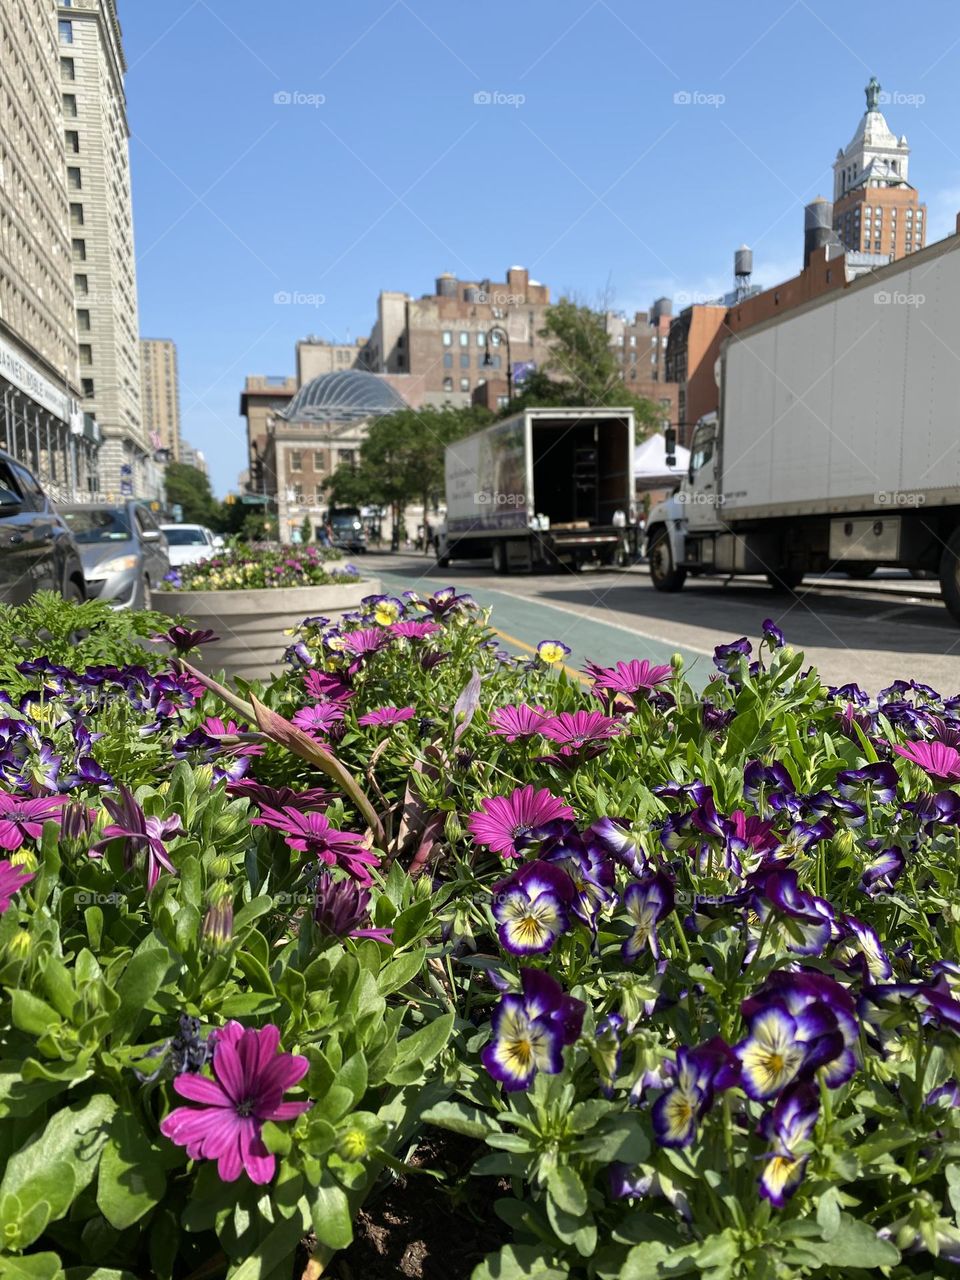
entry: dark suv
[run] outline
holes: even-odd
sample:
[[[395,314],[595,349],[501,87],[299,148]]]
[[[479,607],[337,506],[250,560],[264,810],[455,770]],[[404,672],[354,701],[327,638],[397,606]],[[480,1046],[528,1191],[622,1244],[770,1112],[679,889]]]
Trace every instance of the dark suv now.
[[[0,450],[0,603],[21,604],[40,589],[59,592],[64,598],[79,601],[85,598],[84,578],[77,546],[64,521],[56,512],[31,472],[9,455]]]

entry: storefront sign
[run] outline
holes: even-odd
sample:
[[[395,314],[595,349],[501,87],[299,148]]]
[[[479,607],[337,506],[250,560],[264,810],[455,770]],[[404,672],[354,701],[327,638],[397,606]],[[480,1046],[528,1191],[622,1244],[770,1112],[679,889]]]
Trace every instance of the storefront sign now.
[[[69,421],[71,405],[65,393],[36,371],[25,358],[12,346],[0,338],[0,376],[22,391],[38,404],[65,423]]]

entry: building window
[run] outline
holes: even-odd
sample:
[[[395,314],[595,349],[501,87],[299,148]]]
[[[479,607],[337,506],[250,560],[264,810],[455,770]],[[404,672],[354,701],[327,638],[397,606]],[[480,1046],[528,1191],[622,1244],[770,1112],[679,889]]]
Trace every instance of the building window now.
[[[77,105],[77,99],[75,94],[63,94],[63,113],[66,118],[76,118],[78,114]]]
[[[453,388],[453,381],[451,376],[445,376],[443,380],[443,390],[452,392]]]
[[[79,296],[86,296],[89,292],[89,285],[88,276],[84,274],[75,274],[74,281],[75,293]]]
[[[79,344],[79,357],[81,365],[90,366],[93,361],[92,345],[85,343]]]
[[[470,389],[470,379],[467,377],[461,377],[460,382],[460,388],[461,392],[468,392]]]
[[[462,353],[460,356],[460,367],[467,370],[470,366],[470,358],[469,353]]]
[[[442,342],[444,346],[452,346],[452,331],[443,331],[442,336]]]
[[[636,335],[632,333],[629,337],[629,343],[630,347],[636,347]]]
[[[290,462],[290,470],[293,472],[301,472],[303,468],[303,458],[302,451],[296,450],[291,452],[289,456]]]
[[[502,409],[507,407],[509,403],[509,395],[499,394],[496,399],[497,408]]]
[[[65,143],[67,151],[72,154],[79,154],[80,150],[79,134],[77,131],[69,130],[65,132]]]
[[[95,386],[94,379],[87,377],[81,378],[82,395],[87,399],[92,399],[95,395]]]
[[[77,312],[77,326],[79,331],[84,332],[89,332],[91,327],[90,316],[90,311],[85,309],[79,309]]]
[[[340,449],[338,456],[338,462],[345,465],[353,466],[355,463],[355,450],[351,449]]]
[[[452,354],[448,352],[443,354],[443,366],[446,368],[452,368],[453,364],[453,359]]]
[[[82,181],[81,170],[77,167],[70,166],[67,168],[68,186],[71,190],[80,190],[82,187]]]
[[[70,220],[72,226],[80,227],[84,225],[84,215],[82,203],[71,203],[69,207],[70,209]]]
[[[86,261],[86,244],[84,239],[72,239],[72,252],[74,261]]]
[[[487,367],[498,371],[501,367],[501,359],[500,355],[492,355],[490,358],[490,363]]]
[[[461,346],[468,346],[470,337],[469,332],[465,331],[461,331],[459,335],[459,341]]]
[[[476,343],[478,347],[483,348],[486,344],[486,334],[479,330],[476,335]]]
[[[317,449],[314,453],[314,468],[315,472],[323,472],[326,467],[326,459],[324,453]]]
[[[65,80],[72,81],[76,80],[75,64],[74,59],[70,57],[61,57],[60,62],[62,75]]]
[[[71,20],[65,20],[61,19],[58,23],[59,35],[60,44],[73,44],[74,40],[73,31],[73,25]]]

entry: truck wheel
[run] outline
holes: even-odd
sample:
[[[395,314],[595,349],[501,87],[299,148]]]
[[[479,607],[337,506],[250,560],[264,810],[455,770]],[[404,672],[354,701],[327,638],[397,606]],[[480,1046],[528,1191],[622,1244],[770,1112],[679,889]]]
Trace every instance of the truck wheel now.
[[[860,580],[864,580],[870,577],[875,573],[878,565],[867,562],[855,562],[846,566],[845,572],[850,579]]]
[[[491,563],[494,572],[500,575],[504,575],[508,573],[508,565],[506,544],[502,542],[493,543],[491,554]]]
[[[960,622],[960,529],[956,529],[950,537],[942,553],[939,574],[942,596],[944,603],[954,619]]]
[[[664,592],[677,592],[683,587],[686,577],[686,570],[675,566],[669,540],[665,530],[659,530],[652,534],[648,542],[648,556],[651,578],[655,589]]]
[[[771,589],[779,593],[793,592],[802,583],[804,575],[803,571],[792,569],[782,569],[775,571],[768,571],[766,575],[768,583]]]

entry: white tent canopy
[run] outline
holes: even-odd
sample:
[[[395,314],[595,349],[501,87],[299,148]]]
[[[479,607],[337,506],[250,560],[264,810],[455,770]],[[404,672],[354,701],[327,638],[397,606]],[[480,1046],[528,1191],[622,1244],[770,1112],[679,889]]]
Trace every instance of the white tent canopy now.
[[[679,445],[676,448],[676,464],[672,467],[667,467],[666,460],[665,439],[663,434],[658,433],[651,436],[635,448],[634,463],[634,477],[638,488],[656,488],[678,483],[688,467],[690,458],[689,450]]]

